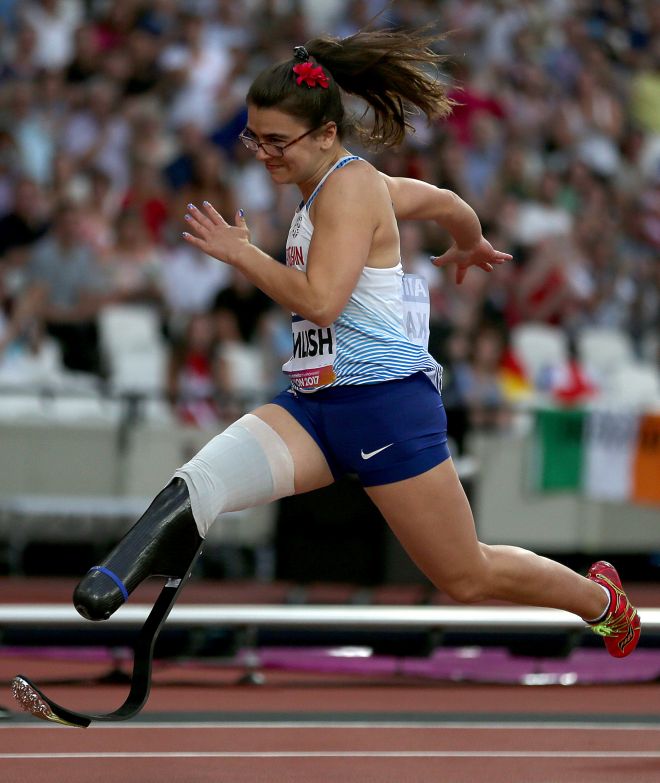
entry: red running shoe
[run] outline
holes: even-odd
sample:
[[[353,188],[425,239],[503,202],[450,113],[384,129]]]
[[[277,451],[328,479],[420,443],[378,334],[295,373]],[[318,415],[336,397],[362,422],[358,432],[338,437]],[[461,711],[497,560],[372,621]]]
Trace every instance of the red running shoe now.
[[[605,646],[611,655],[618,658],[623,658],[633,652],[639,640],[641,629],[641,625],[637,610],[632,605],[622,587],[619,576],[615,568],[609,563],[605,561],[598,561],[592,565],[587,573],[587,578],[604,586],[610,594],[610,604],[606,615],[602,620],[590,624],[591,630],[595,633],[604,637]]]

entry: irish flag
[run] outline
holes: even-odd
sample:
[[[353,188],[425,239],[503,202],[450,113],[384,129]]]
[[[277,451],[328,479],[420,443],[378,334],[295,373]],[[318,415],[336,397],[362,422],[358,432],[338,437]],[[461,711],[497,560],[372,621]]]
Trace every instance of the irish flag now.
[[[595,500],[604,501],[660,504],[660,414],[640,414],[620,411],[547,409],[537,411],[533,447],[534,486],[540,491],[575,491]]]

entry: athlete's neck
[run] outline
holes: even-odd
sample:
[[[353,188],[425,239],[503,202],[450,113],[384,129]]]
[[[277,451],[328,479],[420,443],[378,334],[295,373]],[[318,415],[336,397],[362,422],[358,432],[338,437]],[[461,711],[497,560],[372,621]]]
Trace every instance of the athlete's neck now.
[[[301,182],[297,183],[305,202],[312,194],[314,190],[326,173],[341,159],[351,154],[342,146],[337,149],[333,149],[327,157],[320,161],[312,176]]]

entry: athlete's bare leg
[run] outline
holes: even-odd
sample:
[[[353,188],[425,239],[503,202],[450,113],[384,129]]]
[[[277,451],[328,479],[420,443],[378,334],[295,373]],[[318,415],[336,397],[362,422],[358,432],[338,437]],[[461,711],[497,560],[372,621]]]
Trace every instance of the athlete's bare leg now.
[[[334,479],[324,456],[315,441],[287,410],[277,404],[266,404],[251,412],[271,427],[285,442],[293,459],[295,494],[299,494],[323,487],[333,483]]]
[[[472,603],[490,599],[498,599],[524,605],[552,607],[572,612],[585,619],[596,619],[606,609],[607,599],[600,586],[562,565],[523,549],[511,546],[491,546],[478,542],[471,508],[450,458],[424,474],[391,484],[367,488],[367,492],[415,563],[436,586],[460,602]]]

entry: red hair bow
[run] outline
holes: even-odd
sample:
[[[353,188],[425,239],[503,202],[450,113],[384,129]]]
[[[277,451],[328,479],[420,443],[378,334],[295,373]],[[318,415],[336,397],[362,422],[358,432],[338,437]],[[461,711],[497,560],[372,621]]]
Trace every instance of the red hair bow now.
[[[323,88],[329,88],[329,81],[321,66],[315,66],[310,60],[293,66],[293,72],[298,75],[296,81],[299,86],[304,82],[309,87],[321,86]]]

